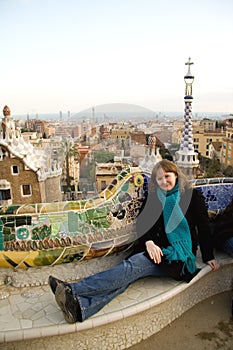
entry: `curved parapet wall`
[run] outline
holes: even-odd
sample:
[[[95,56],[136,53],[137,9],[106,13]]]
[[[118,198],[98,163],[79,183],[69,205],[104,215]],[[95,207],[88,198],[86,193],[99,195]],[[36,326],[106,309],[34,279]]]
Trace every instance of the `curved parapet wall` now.
[[[82,260],[105,255],[129,248],[136,239],[134,225],[143,200],[147,193],[149,176],[138,167],[123,169],[107,188],[95,197],[89,199],[76,201],[48,203],[41,203],[26,205],[14,205],[0,208],[0,267],[26,268],[34,266],[52,265]]]
[[[90,259],[129,249],[136,239],[135,222],[143,201],[147,194],[150,174],[142,171],[139,167],[123,169],[107,188],[96,196],[89,199],[76,201],[48,203],[41,203],[26,205],[14,205],[0,208],[0,267],[25,268],[36,266],[52,265]],[[215,178],[211,179],[200,179],[192,181],[194,186],[202,191],[205,196],[207,205],[210,212],[215,212],[226,207],[233,196],[233,178]]]
[[[209,211],[214,211],[218,212],[220,210],[225,208],[229,203],[233,197],[233,177],[226,177],[224,178],[207,178],[192,180],[191,182],[195,188],[200,189],[205,197],[206,203]]]

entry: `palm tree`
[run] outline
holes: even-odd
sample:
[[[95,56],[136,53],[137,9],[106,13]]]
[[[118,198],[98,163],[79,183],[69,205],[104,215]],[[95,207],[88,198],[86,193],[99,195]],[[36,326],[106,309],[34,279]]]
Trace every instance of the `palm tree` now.
[[[72,138],[69,138],[64,140],[63,145],[64,143],[64,157],[65,155],[64,162],[64,169],[63,167],[64,178],[66,185],[64,193],[69,192],[71,191],[72,183],[73,179],[74,181],[74,162],[78,163],[79,161],[80,155],[77,149],[77,145],[74,142]]]

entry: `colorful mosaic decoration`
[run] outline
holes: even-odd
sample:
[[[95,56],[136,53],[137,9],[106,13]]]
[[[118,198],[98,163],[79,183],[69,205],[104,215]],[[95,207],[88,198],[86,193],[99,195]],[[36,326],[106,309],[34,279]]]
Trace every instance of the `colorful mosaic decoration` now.
[[[197,189],[201,190],[205,198],[208,209],[208,210],[213,211],[217,211],[225,208],[230,202],[233,197],[233,178],[211,178],[207,179],[202,179],[194,180],[192,181],[194,185]]]
[[[41,203],[26,205],[14,205],[0,208],[0,267],[25,268],[36,266],[52,265],[77,261],[98,257],[129,249],[137,238],[135,228],[136,219],[147,193],[150,174],[142,171],[139,167],[123,169],[106,189],[94,197],[84,200],[50,203]],[[210,179],[196,180],[193,184],[204,193],[209,210],[217,210],[226,206],[233,196],[233,178],[226,178],[222,179]]]
[[[106,189],[93,198],[75,201],[24,205],[14,205],[0,208],[0,267],[26,268],[34,266],[52,265],[93,258],[128,249],[136,239],[135,227],[135,221],[147,192],[149,175],[143,172],[138,168],[129,168],[123,170]]]

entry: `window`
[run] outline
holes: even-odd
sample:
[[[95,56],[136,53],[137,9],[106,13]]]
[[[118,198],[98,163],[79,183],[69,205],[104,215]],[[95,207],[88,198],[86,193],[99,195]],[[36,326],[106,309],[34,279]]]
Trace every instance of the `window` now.
[[[0,200],[7,200],[11,199],[11,196],[10,189],[5,190],[1,189],[0,192]]]
[[[101,181],[101,190],[104,190],[105,189],[107,184],[106,185],[106,181],[102,180]]]
[[[3,161],[8,155],[6,151],[4,149],[0,148],[0,161]]]
[[[39,132],[40,134],[41,130],[41,125],[35,125],[36,132]]]
[[[12,174],[15,175],[19,174],[19,169],[18,165],[12,165]]]
[[[32,189],[30,184],[24,184],[26,185],[22,185],[22,195],[25,196],[31,196],[32,194]]]

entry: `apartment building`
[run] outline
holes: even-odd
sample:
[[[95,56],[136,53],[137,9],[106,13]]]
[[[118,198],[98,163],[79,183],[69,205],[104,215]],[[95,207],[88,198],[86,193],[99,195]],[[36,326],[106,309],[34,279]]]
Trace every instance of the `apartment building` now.
[[[214,145],[216,148],[216,152],[218,148],[219,150],[219,146],[222,142],[225,136],[225,132],[222,130],[216,129],[212,131],[211,130],[205,131],[204,127],[202,126],[197,127],[199,126],[193,128],[193,138],[194,150],[201,154],[202,156],[211,158],[212,153]]]
[[[226,123],[226,130],[225,137],[223,137],[222,143],[222,147],[220,155],[220,162],[224,169],[225,168],[228,166],[233,166],[233,119],[228,119]]]

